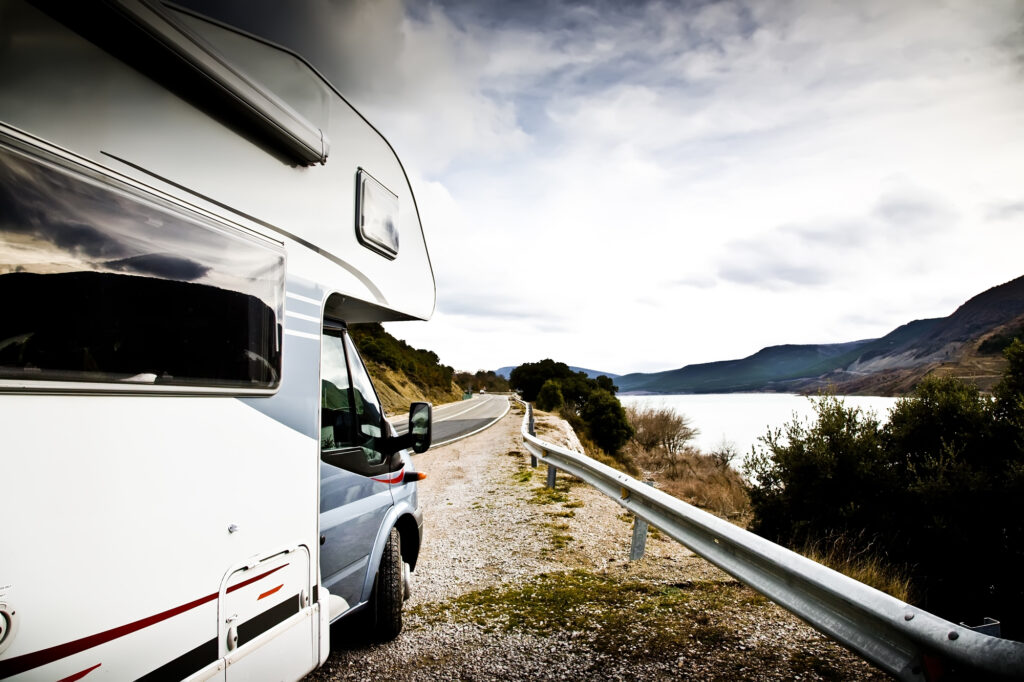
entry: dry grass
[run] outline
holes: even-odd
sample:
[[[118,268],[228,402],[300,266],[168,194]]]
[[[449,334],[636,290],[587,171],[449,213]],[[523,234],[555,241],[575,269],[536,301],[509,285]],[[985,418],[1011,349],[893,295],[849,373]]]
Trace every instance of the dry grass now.
[[[799,553],[816,562],[824,565],[905,602],[911,603],[913,594],[910,578],[902,567],[889,564],[872,552],[872,544],[859,537],[852,538],[845,535],[837,535],[810,544],[801,549]]]
[[[621,450],[616,457],[612,457],[583,434],[577,431],[577,436],[587,455],[595,460],[631,475],[636,476],[640,475],[640,470],[627,447]]]
[[[713,453],[704,453],[686,443],[697,433],[687,419],[668,408],[649,407],[641,409],[627,408],[627,415],[637,434],[624,449],[625,454],[653,477],[658,487],[672,495],[719,515],[744,524],[749,520],[750,505],[745,482],[741,474],[729,465],[735,453],[725,444]]]

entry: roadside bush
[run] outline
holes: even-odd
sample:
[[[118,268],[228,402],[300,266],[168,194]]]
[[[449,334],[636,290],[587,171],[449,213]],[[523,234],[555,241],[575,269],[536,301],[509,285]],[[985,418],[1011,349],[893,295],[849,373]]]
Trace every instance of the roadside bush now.
[[[655,478],[657,487],[679,498],[723,516],[734,518],[744,516],[749,508],[746,486],[741,475],[728,464],[732,456],[721,453],[705,454],[688,444],[697,433],[686,417],[667,407],[626,408],[627,417],[636,433],[624,450]],[[731,446],[723,443],[722,450],[728,450]]]
[[[543,384],[537,395],[536,400],[536,406],[540,409],[546,411],[553,411],[561,408],[564,404],[564,398],[558,383],[556,380],[550,379]]]
[[[711,456],[691,448],[686,448],[676,455],[676,467],[674,472],[659,479],[657,483],[659,487],[670,494],[697,506],[731,519],[742,519],[747,516],[749,509],[749,501],[745,482],[739,472],[729,467],[723,467]]]
[[[833,533],[862,528],[880,528],[888,516],[888,502],[895,486],[883,448],[878,418],[857,408],[849,408],[832,395],[817,399],[814,406],[816,418],[811,424],[795,420],[769,432],[759,440],[762,444],[745,463],[744,469],[748,477],[755,482],[749,492],[754,517],[752,530],[768,538],[793,546],[801,546]]]
[[[633,429],[627,419],[626,414],[621,404],[616,397],[607,391],[599,388],[590,393],[583,404],[579,409],[579,415],[586,424],[588,434],[600,448],[614,456],[633,435]]]
[[[588,426],[577,413],[563,406],[559,411],[559,415],[570,425],[577,436],[586,454],[591,458],[625,472],[633,476],[639,475],[640,471],[630,451],[625,448],[620,450],[613,456],[596,444],[589,436]]]
[[[648,407],[632,407],[627,409],[628,420],[635,430],[634,440],[645,450],[654,450],[662,448],[668,451],[677,451],[698,434],[697,429],[693,428],[688,418],[669,408]]]
[[[556,362],[550,359],[545,359],[535,363],[525,363],[513,369],[510,373],[509,384],[512,389],[520,392],[523,400],[527,402],[534,402],[542,386],[549,380],[567,379],[573,376],[572,370],[564,363]]]
[[[854,536],[834,534],[800,547],[798,551],[804,556],[908,603],[913,602],[913,596],[910,571],[907,567],[890,563],[881,558],[873,542],[865,538],[863,533]]]
[[[1024,344],[1017,340],[1005,350],[1010,365],[991,397],[980,394],[977,389],[950,378],[926,378],[912,396],[898,400],[885,427],[872,415],[846,407],[836,397],[824,397],[815,404],[816,419],[807,425],[795,421],[768,433],[747,466],[754,517],[753,530],[771,539],[797,547],[825,542],[834,537],[853,538],[888,565],[910,567],[909,576],[921,606],[955,622],[979,622],[988,615],[1004,622],[1004,636],[1021,637],[1024,593],[1020,577],[1024,572]]]
[[[548,410],[557,409],[569,420],[578,434],[584,435],[595,443],[597,447],[613,458],[619,459],[622,446],[632,437],[633,432],[621,404],[612,391],[617,390],[610,378],[602,375],[593,380],[583,372],[573,372],[566,364],[545,359],[535,363],[524,363],[511,371],[509,382],[512,389],[520,391],[524,400],[536,403],[538,408]]]

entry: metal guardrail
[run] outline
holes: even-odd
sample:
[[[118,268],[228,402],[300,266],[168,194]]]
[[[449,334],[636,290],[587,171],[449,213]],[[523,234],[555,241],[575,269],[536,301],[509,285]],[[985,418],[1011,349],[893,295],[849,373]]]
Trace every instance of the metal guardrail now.
[[[788,610],[886,672],[904,680],[969,679],[1024,679],[1024,643],[989,636],[923,611],[699,509],[586,456],[546,442],[531,433],[532,409],[527,410],[521,431],[526,449],[541,462],[577,477],[611,497],[638,518],[643,519],[742,582]]]

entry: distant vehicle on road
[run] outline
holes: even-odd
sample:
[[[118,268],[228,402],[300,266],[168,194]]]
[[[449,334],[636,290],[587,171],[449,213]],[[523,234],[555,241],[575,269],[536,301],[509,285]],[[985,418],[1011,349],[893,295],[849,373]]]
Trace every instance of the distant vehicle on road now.
[[[435,304],[434,279],[414,197],[404,170],[388,142],[298,55],[178,6],[138,0],[63,3],[4,0],[0,8],[0,302],[0,520],[0,679],[298,679],[328,657],[330,621],[359,616],[379,639],[396,637],[421,541],[422,520],[410,450],[424,451],[431,441],[431,405],[413,404],[407,435],[398,436],[385,419],[376,392],[345,327],[349,323],[430,318]]]

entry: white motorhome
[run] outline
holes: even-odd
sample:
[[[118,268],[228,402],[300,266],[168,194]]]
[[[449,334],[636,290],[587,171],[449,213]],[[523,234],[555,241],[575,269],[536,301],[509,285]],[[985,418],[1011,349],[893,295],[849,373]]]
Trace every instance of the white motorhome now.
[[[398,635],[409,570],[416,568],[422,524],[409,448],[424,451],[430,439],[430,405],[414,404],[408,436],[395,436],[345,327],[358,322],[428,319],[436,292],[429,258],[409,180],[390,145],[318,72],[294,53],[176,6],[144,0],[85,2],[0,0],[0,679],[296,679],[328,656],[330,621],[360,615],[381,639]]]

